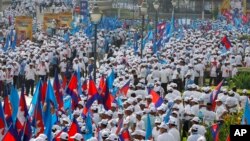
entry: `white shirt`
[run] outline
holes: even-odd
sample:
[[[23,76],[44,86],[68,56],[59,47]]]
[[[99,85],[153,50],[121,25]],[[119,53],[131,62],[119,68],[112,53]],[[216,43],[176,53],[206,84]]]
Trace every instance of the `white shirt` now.
[[[158,136],[157,141],[166,141],[167,138],[167,141],[176,141],[172,134],[171,134],[167,132],[166,132],[162,134],[161,134]]]
[[[175,139],[175,141],[180,141],[180,132],[175,128],[171,128],[171,130],[170,128],[168,132],[173,135],[173,136]]]
[[[36,72],[34,68],[30,68],[29,66],[25,68],[25,76],[26,80],[35,80],[35,76]]]
[[[197,134],[192,134],[189,136],[188,137],[187,141],[197,141],[199,137],[200,139],[201,135]]]

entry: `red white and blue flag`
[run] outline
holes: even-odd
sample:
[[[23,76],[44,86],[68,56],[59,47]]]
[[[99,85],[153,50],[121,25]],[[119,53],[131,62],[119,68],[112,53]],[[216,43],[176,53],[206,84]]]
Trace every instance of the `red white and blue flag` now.
[[[223,79],[216,87],[211,94],[210,98],[211,104],[212,102],[212,106],[213,112],[215,109],[216,105],[216,101],[218,97],[218,93],[219,94],[224,81]]]

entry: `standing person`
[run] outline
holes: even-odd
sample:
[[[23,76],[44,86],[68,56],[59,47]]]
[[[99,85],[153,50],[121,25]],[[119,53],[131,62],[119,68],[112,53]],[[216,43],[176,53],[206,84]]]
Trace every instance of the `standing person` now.
[[[40,78],[43,82],[47,80],[46,79],[47,74],[49,71],[45,63],[45,60],[42,60],[40,64],[38,65],[37,70],[37,74],[38,74]]]
[[[213,58],[215,59],[211,62],[210,67],[210,79],[209,83],[210,87],[212,84],[212,82],[214,86],[216,82],[217,73],[217,69],[218,61],[217,63],[216,58]]]
[[[34,85],[35,77],[36,72],[34,68],[34,64],[32,63],[28,63],[30,64],[26,67],[25,72],[25,78],[26,84],[25,82],[26,86],[26,95],[29,96],[30,90],[31,88],[31,95],[33,96],[34,89]]]
[[[14,70],[13,74],[14,74],[13,80],[14,84],[13,85],[17,88],[19,88],[18,81],[18,77],[20,70],[20,66],[17,62],[13,62],[13,72]]]
[[[55,19],[53,19],[51,23],[52,36],[54,36],[56,33],[56,24],[57,24]]]
[[[3,70],[4,67],[0,67],[0,97],[3,97],[4,87],[4,82],[5,74]]]
[[[13,78],[14,74],[13,76],[13,71],[11,66],[9,66],[7,67],[6,76],[6,92],[9,96],[10,92],[11,86],[13,83]]]

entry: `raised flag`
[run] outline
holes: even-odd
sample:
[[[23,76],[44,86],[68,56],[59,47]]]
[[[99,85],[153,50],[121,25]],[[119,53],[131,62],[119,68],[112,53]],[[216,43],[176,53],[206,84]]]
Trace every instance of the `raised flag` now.
[[[126,130],[123,130],[121,134],[119,136],[120,141],[130,141],[130,135],[128,129],[124,129]]]
[[[78,85],[77,74],[75,73],[74,72],[73,76],[72,76],[70,81],[66,90],[66,93],[70,95],[72,99],[72,109],[76,109],[75,108],[77,105],[79,100],[78,91]]]
[[[18,138],[18,134],[16,130],[14,129],[13,125],[10,125],[9,129],[8,130],[4,136],[2,140],[3,141],[18,141],[19,139]]]
[[[116,129],[116,134],[117,136],[120,132],[123,126],[123,118],[121,118],[120,120],[119,118],[117,130]]]
[[[9,96],[7,94],[4,99],[4,105],[3,110],[4,108],[4,113],[7,125],[9,126],[13,124],[12,115],[12,108],[11,104],[9,100]]]
[[[102,96],[104,96],[106,91],[106,84],[104,76],[103,75],[100,79],[100,80],[98,88],[99,94]]]
[[[224,36],[221,40],[221,42],[226,48],[228,51],[230,49],[232,45],[231,44],[231,43],[227,37],[228,36]]]
[[[90,77],[89,84],[88,95],[88,99],[85,106],[83,110],[83,115],[87,116],[86,115],[89,109],[95,100],[98,100],[99,96],[97,89],[95,85],[95,83],[93,79],[91,78]]]
[[[79,133],[80,129],[76,119],[74,118],[73,117],[73,121],[69,129],[68,134],[68,141],[73,141],[75,140],[70,138],[75,135],[77,133]]]
[[[61,87],[57,71],[56,71],[53,84],[54,93],[57,101],[59,110],[64,110],[63,95],[62,93],[63,91],[62,87]]]
[[[248,99],[248,97],[245,104],[244,112],[242,116],[242,119],[241,124],[244,125],[250,125],[250,107]]]
[[[168,123],[170,119],[170,116],[172,112],[172,108],[174,104],[173,102],[169,102],[168,105],[169,108],[166,112],[166,114],[163,120],[164,120],[165,123]]]
[[[160,105],[161,107],[162,102],[163,104],[163,100],[154,90],[150,89],[152,90],[149,90],[149,93],[152,97],[152,101],[154,104],[157,109]]]
[[[35,106],[35,110],[34,112],[32,124],[35,130],[35,136],[37,136],[42,133],[44,133],[44,125],[42,111],[41,103],[39,100]]]
[[[42,84],[41,89],[41,100],[43,105],[45,102],[46,94],[47,90],[47,86],[48,86],[46,81],[45,80]]]
[[[14,124],[15,122],[16,120],[19,107],[19,97],[17,89],[13,86],[11,86],[10,97],[10,101],[12,109],[12,118]],[[16,125],[12,125],[14,126]]]
[[[93,133],[91,132],[93,132],[92,127],[92,118],[90,114],[90,112],[88,112],[85,122],[86,124],[87,133],[85,133],[84,138],[84,140],[87,140],[91,138]]]
[[[222,80],[216,87],[213,91],[211,95],[210,96],[210,100],[212,104],[212,109],[214,112],[216,105],[216,101],[218,97],[218,95],[220,92],[220,90],[223,84],[224,80]]]
[[[3,110],[2,103],[0,103],[0,140],[1,140],[5,132],[6,127],[7,127],[5,119]]]
[[[36,86],[35,92],[30,105],[29,111],[29,115],[32,116],[33,116],[33,113],[36,107],[37,103],[37,101],[40,101],[41,99],[41,92],[42,82],[43,81],[39,80]]]
[[[25,98],[24,91],[24,86],[22,86],[21,92],[19,105],[18,110],[18,114],[16,122],[16,127],[18,132],[21,132],[19,131],[23,130],[27,120],[28,120],[28,112]]]
[[[218,124],[214,124],[211,126],[211,130],[212,136],[214,141],[219,141],[219,124],[217,123]]]
[[[123,95],[127,96],[127,93],[129,89],[130,81],[130,79],[127,83],[126,82],[124,86],[120,88],[119,93]]]
[[[145,140],[150,140],[152,137],[152,129],[151,122],[149,114],[147,114],[147,119],[146,123],[147,121],[146,126],[146,131]]]
[[[56,99],[54,93],[54,91],[51,84],[50,80],[48,81],[47,94],[46,92],[45,106],[44,119],[43,117],[44,121],[45,129],[44,133],[47,135],[48,140],[51,140],[52,137],[51,132],[53,124],[57,121],[53,121],[53,120],[52,116],[55,115],[55,109],[58,109],[58,107]]]

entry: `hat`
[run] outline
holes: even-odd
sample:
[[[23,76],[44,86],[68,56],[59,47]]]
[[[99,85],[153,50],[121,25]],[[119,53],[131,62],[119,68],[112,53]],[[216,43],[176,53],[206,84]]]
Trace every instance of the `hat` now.
[[[43,134],[41,134],[38,136],[45,140],[47,140],[47,135]]]
[[[62,132],[59,138],[61,139],[68,140],[68,133],[64,132]]]
[[[199,122],[200,122],[200,121],[199,117],[195,117],[190,121]]]
[[[160,128],[167,129],[168,131],[169,128],[167,124],[163,123],[160,123],[162,124],[158,127]]]
[[[108,138],[107,139],[111,141],[118,141],[118,136],[115,134],[110,134]]]
[[[168,124],[177,126],[177,124],[176,120],[172,119],[170,119],[168,123]]]
[[[74,140],[80,141],[84,138],[83,137],[80,133],[77,133],[73,136],[69,138],[74,139],[76,139]]]
[[[132,136],[138,135],[143,136],[145,136],[145,132],[142,130],[135,130],[132,134]]]

